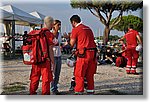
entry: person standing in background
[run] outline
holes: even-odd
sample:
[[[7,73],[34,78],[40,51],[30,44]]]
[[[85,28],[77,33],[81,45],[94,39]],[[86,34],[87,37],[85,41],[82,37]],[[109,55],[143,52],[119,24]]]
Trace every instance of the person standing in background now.
[[[126,73],[129,74],[137,74],[136,70],[138,58],[139,57],[139,53],[140,52],[136,51],[136,48],[138,44],[138,41],[142,46],[142,42],[138,32],[135,30],[133,30],[133,25],[130,24],[128,28],[128,32],[118,41],[123,40],[125,39],[126,41],[126,56],[127,60]]]
[[[28,32],[26,31],[24,31],[23,40],[23,44],[24,46],[26,44],[26,40],[28,35],[27,36]]]
[[[51,84],[51,90],[54,95],[60,94],[59,93],[58,88],[57,84],[58,85],[60,73],[61,71],[61,63],[62,65],[61,56],[61,48],[60,50],[61,42],[61,32],[60,34],[61,26],[61,21],[59,20],[54,20],[54,25],[53,29],[55,29],[53,32],[54,36],[57,41],[57,42],[53,48],[54,56],[55,67],[54,65],[55,68],[54,73],[54,79]]]

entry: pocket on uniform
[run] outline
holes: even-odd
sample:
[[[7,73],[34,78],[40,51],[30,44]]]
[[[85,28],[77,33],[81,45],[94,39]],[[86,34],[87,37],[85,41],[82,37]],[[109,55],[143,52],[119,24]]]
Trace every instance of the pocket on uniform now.
[[[74,70],[74,75],[80,77],[84,77],[86,72],[87,67],[85,61],[86,60],[82,58],[78,58],[76,63],[75,72]]]
[[[77,56],[80,58],[84,58],[86,53],[86,48],[82,48],[84,49],[79,49],[78,52]]]

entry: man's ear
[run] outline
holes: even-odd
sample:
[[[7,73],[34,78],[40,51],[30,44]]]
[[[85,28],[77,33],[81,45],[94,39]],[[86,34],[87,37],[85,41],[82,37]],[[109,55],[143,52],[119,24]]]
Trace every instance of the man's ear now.
[[[72,21],[72,24],[75,25],[75,21]]]
[[[45,22],[43,24],[45,27]]]

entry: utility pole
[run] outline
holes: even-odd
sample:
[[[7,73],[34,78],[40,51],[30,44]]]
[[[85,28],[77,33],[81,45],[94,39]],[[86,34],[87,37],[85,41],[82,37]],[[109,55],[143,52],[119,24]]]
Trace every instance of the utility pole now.
[[[12,23],[12,58],[16,57],[15,56],[15,20],[13,20]]]

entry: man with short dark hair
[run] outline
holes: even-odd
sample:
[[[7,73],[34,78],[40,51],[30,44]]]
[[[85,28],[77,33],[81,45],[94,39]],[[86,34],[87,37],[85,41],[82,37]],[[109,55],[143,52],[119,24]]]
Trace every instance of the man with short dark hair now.
[[[70,19],[73,28],[72,30],[70,42],[71,47],[73,47],[76,43],[77,47],[77,58],[76,65],[74,71],[75,80],[76,84],[74,91],[75,91],[75,94],[82,94],[84,91],[84,78],[86,78],[87,82],[87,93],[89,94],[93,94],[94,92],[94,75],[96,72],[97,65],[96,56],[96,45],[94,41],[94,36],[92,30],[87,26],[83,25],[79,16],[77,15],[73,15]]]
[[[138,45],[137,41],[139,41],[139,42],[142,46],[142,42],[138,32],[135,30],[133,30],[133,26],[131,23],[128,28],[128,32],[119,40],[124,40],[125,38],[126,42],[126,46],[127,44],[126,48],[126,52],[127,62],[126,70],[127,74],[136,74],[137,61],[138,61],[139,54],[138,53],[140,52],[136,51],[136,46]]]
[[[71,23],[74,22],[80,23],[81,21],[80,17],[77,15],[73,15],[70,19]],[[74,25],[73,26],[74,28]]]

